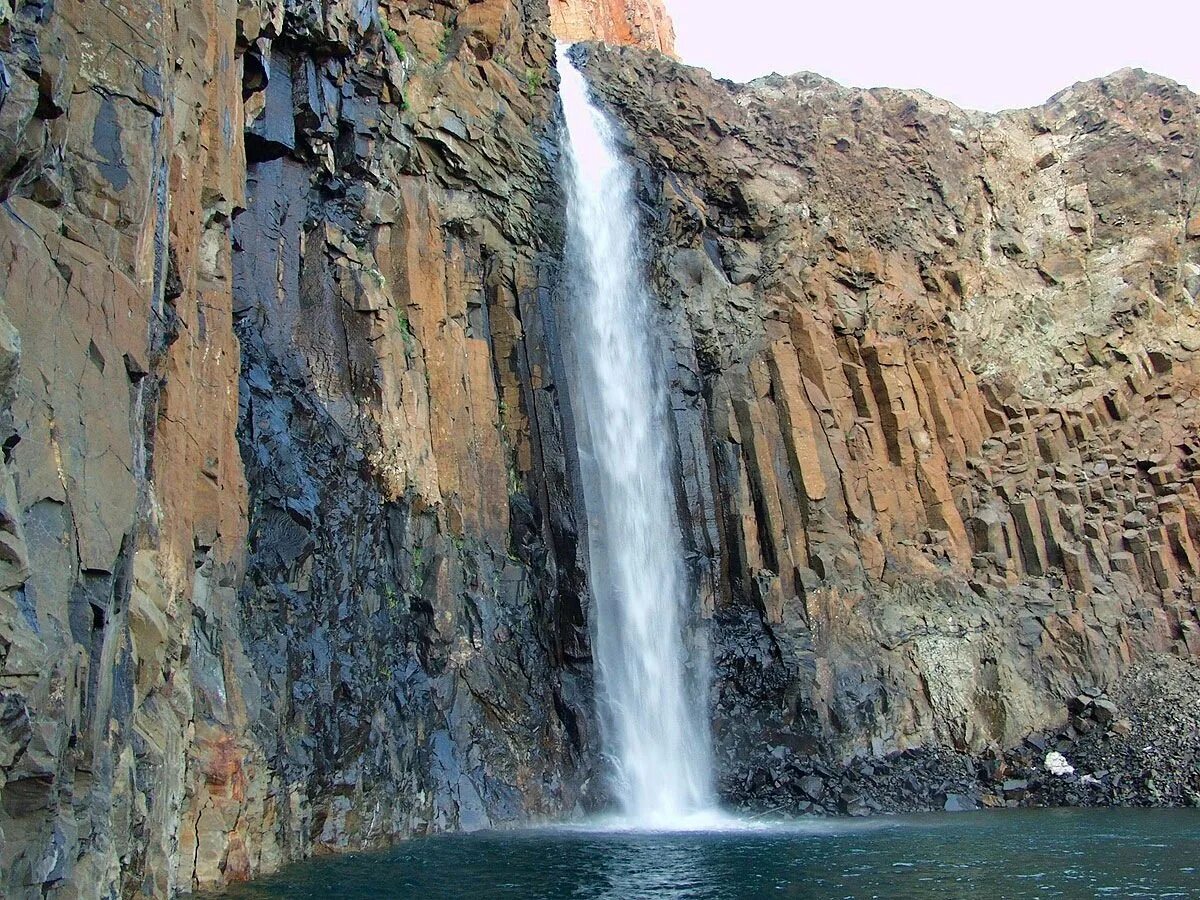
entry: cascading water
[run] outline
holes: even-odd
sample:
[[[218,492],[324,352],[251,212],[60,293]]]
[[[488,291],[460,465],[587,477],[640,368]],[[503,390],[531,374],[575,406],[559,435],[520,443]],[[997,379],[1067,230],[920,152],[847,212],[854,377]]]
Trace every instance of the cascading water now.
[[[637,212],[630,169],[618,153],[612,123],[590,100],[585,80],[560,47],[561,96],[566,120],[567,258],[571,289],[571,395],[576,417],[587,518],[594,650],[604,747],[614,766],[617,795],[629,824],[656,828],[684,826],[711,807],[711,759],[704,672],[688,672],[683,628],[689,600],[667,453],[667,394],[661,378],[656,376],[650,333],[650,298],[640,266]]]

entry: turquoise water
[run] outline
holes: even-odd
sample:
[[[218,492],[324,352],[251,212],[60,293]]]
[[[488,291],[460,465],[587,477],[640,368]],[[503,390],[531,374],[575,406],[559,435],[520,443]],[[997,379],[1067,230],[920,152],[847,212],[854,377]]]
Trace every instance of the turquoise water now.
[[[343,856],[295,865],[277,875],[226,892],[232,898],[344,898],[355,900],[467,898],[517,900],[663,900],[748,900],[752,898],[893,898],[991,898],[1200,897],[1200,811],[1056,810],[995,812],[847,821],[813,820],[770,828],[663,834],[558,828],[417,839],[384,853]]]

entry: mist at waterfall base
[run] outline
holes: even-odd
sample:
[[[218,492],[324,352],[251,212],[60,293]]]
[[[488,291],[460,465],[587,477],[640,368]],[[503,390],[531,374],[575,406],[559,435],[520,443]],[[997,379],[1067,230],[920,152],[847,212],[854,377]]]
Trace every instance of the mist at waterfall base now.
[[[567,198],[566,268],[569,299],[566,349],[570,400],[574,414],[587,519],[594,666],[603,748],[612,769],[612,788],[625,824],[653,828],[694,827],[714,819],[704,653],[688,650],[684,627],[692,611],[669,463],[668,397],[653,339],[652,308],[639,251],[638,216],[631,170],[620,154],[611,120],[591,101],[584,77],[560,46],[560,92],[565,121],[563,177]]]

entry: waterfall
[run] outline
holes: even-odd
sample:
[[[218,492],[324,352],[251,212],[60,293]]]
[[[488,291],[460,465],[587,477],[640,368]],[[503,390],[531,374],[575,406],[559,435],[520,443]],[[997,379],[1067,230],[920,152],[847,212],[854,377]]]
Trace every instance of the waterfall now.
[[[569,325],[570,393],[577,426],[587,521],[594,657],[602,738],[615,775],[615,793],[629,825],[676,828],[712,806],[711,759],[706,697],[707,673],[696,660],[689,675],[684,627],[692,607],[668,458],[668,397],[653,342],[649,291],[642,273],[632,171],[619,154],[611,121],[590,100],[586,81],[560,47],[561,98],[566,122],[564,173],[568,202],[566,252],[571,297]]]

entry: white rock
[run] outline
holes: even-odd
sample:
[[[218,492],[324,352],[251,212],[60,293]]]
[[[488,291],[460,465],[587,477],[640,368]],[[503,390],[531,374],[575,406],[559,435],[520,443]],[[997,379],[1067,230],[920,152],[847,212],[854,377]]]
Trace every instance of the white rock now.
[[[1061,777],[1073,775],[1075,771],[1064,756],[1055,750],[1046,755],[1044,762],[1044,767],[1050,774]]]

